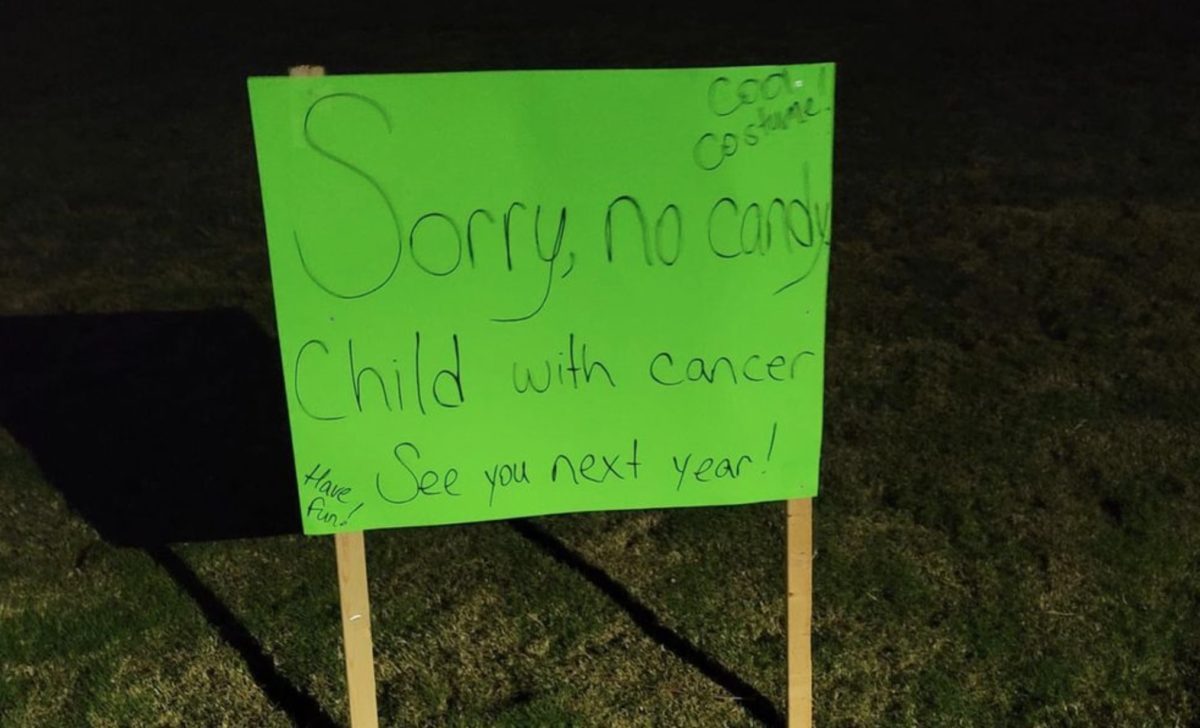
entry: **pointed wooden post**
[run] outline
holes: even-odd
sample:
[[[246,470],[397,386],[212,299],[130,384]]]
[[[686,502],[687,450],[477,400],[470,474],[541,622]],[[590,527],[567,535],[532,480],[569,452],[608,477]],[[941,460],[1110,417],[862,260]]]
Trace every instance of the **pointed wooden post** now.
[[[812,617],[812,499],[787,500],[786,512],[787,612],[788,690],[787,707],[788,728],[811,728],[813,720],[811,631]]]

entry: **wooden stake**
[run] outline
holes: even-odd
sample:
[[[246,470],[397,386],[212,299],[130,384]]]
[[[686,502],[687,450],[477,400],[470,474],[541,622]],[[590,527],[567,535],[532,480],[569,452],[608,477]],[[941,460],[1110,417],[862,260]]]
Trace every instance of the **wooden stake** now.
[[[812,499],[796,499],[787,501],[786,512],[787,550],[787,609],[788,691],[787,708],[789,728],[811,728],[813,721],[811,636],[812,612]]]
[[[323,66],[303,65],[289,67],[289,76],[295,76],[306,77],[321,76],[325,76],[325,70]]]
[[[335,541],[347,683],[351,724],[352,728],[377,728],[378,722],[368,589],[363,532],[335,533]]]
[[[335,534],[335,546],[338,577],[350,718],[351,728],[378,728],[378,717],[370,621],[370,611],[363,531]],[[289,76],[324,76],[324,66],[296,66],[289,69]]]

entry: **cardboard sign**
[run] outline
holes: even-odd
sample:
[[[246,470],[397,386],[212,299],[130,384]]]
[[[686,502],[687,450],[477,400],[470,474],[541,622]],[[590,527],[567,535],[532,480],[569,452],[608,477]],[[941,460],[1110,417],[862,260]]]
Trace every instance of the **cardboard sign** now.
[[[708,69],[505,72],[249,79],[249,87],[301,509],[307,534],[489,520],[560,512],[733,504],[816,495],[822,418],[825,302],[830,240],[834,67],[821,64]]]

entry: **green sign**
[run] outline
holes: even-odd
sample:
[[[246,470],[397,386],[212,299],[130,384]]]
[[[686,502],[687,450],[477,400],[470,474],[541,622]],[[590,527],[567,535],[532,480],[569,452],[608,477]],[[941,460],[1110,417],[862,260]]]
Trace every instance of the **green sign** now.
[[[499,519],[561,512],[732,504],[815,496],[817,491],[822,415],[825,303],[830,240],[834,66],[817,64],[707,69],[508,72],[251,78],[249,87],[301,510],[306,534]]]

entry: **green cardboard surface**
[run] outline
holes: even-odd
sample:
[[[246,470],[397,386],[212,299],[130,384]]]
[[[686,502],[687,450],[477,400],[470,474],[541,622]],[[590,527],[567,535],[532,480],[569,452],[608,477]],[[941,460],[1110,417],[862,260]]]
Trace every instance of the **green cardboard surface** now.
[[[834,66],[816,64],[708,69],[502,72],[396,75],[250,78],[249,88],[301,510],[306,534],[477,521],[561,512],[732,504],[813,496],[817,493],[822,416],[825,303],[830,240]]]

